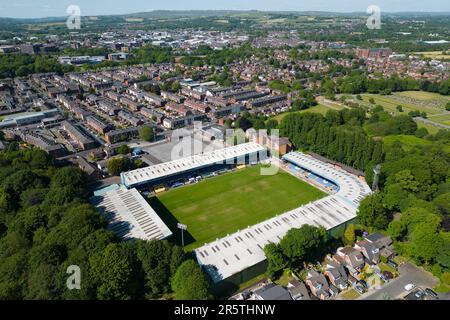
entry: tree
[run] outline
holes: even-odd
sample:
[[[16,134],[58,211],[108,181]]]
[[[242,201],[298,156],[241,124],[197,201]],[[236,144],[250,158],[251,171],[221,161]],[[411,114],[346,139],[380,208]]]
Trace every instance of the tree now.
[[[56,272],[56,267],[52,265],[48,264],[42,264],[33,269],[32,269],[29,275],[27,292],[24,299],[51,300],[54,296],[54,292],[56,284],[54,282],[54,278],[53,276]]]
[[[395,221],[390,222],[387,230],[390,236],[395,240],[402,240],[405,235],[406,235],[407,231],[407,226],[402,222],[397,220]]]
[[[9,215],[13,212],[15,208],[14,204],[14,200],[11,196],[10,193],[5,190],[0,189],[0,223],[6,223],[7,217]]]
[[[53,189],[58,190],[65,187],[70,189],[75,194],[74,197],[78,196],[82,197],[86,196],[86,192],[85,188],[87,179],[85,173],[81,169],[72,166],[68,166],[57,170],[52,177],[50,187]]]
[[[400,204],[403,200],[407,198],[408,194],[408,192],[404,190],[403,185],[400,183],[394,183],[396,184],[389,185],[386,187],[382,194],[382,202],[385,207],[390,210],[399,210],[400,208]]]
[[[278,122],[278,121],[274,119],[270,119],[266,122],[265,126],[269,135],[271,134],[272,129],[276,129],[277,128],[279,123]]]
[[[450,272],[445,272],[441,275],[441,279],[444,284],[449,285],[450,285]]]
[[[131,297],[129,291],[129,284],[132,272],[131,266],[125,253],[119,244],[109,244],[104,251],[99,255],[91,257],[92,273],[98,283],[97,294],[98,299],[130,299]]]
[[[439,265],[448,270],[450,270],[450,242],[448,239],[443,241],[442,246],[439,251],[436,257],[436,260]]]
[[[126,157],[117,157],[110,160],[107,165],[109,173],[112,175],[120,175],[120,173],[124,172],[128,170],[129,170],[131,164],[130,160]]]
[[[268,243],[264,248],[264,252],[268,262],[267,274],[271,279],[275,274],[275,273],[281,270],[286,267],[287,263],[287,258],[285,257],[281,248],[279,245],[272,243]]]
[[[356,238],[355,231],[355,225],[353,224],[349,224],[344,233],[344,243],[347,245],[353,246],[354,243]]]
[[[207,300],[211,298],[209,291],[210,285],[207,276],[203,272],[200,267],[195,261],[191,259],[184,262],[179,266],[173,278],[172,283],[172,288],[175,293],[176,300]]]
[[[227,129],[233,128],[232,127],[232,120],[228,118],[229,119],[226,119],[224,124]]]
[[[146,126],[142,128],[141,127],[139,134],[140,132],[140,138],[145,141],[151,142],[154,141],[155,137],[154,131],[152,127]]]
[[[384,207],[382,203],[382,196],[380,193],[376,193],[367,197],[363,200],[362,200],[358,209],[357,215],[359,223],[367,227],[373,227],[377,229],[385,229],[388,225],[390,218],[389,213]]]
[[[132,148],[128,147],[128,145],[124,144],[125,145],[121,145],[118,149],[119,150],[117,150],[119,154],[126,155],[130,153]]]
[[[145,275],[146,287],[150,297],[170,291],[170,280],[174,275],[180,264],[184,261],[185,257],[183,250],[179,247],[172,244],[166,241],[138,241],[136,246],[137,256],[141,262],[143,271]]]
[[[237,119],[235,123],[235,127],[238,128],[242,129],[243,131],[247,131],[248,129],[252,127],[252,122],[246,117],[243,116],[238,118]]]
[[[264,129],[265,127],[265,123],[262,119],[258,119],[256,120],[255,120],[253,124],[253,128],[256,130]]]
[[[304,225],[298,229],[290,229],[280,242],[280,245],[284,254],[290,259],[291,263],[295,263],[301,261],[306,262],[310,262],[320,258],[323,253],[322,251],[327,241],[327,233],[323,228],[319,228],[309,225]]]
[[[176,81],[172,83],[171,87],[171,91],[176,92],[178,92],[181,88],[181,86],[179,82],[177,81]]]
[[[437,227],[426,223],[421,223],[416,225],[411,233],[410,238],[411,239],[410,246],[411,250],[410,251],[412,256],[422,262],[429,263],[434,261],[439,253],[439,252],[442,247],[442,239],[440,235],[437,231]]]

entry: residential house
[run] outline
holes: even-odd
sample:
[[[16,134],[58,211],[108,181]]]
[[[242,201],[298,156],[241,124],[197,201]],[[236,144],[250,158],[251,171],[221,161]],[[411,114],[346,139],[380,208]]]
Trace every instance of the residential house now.
[[[330,282],[332,284],[340,290],[345,290],[348,286],[348,279],[347,274],[342,264],[333,259],[327,258],[326,260],[325,273],[324,273]]]
[[[380,250],[372,243],[366,240],[362,240],[357,242],[356,243],[354,247],[354,248],[362,253],[365,258],[367,263],[371,265],[375,265],[379,263],[380,259]]]
[[[309,287],[312,294],[316,297],[322,300],[328,299],[330,297],[329,286],[327,281],[324,275],[315,270],[309,270],[308,273],[306,280],[306,283]]]
[[[291,296],[293,300],[311,300],[311,299],[305,284],[303,282],[296,280],[295,280],[288,282],[287,289]]]
[[[392,240],[389,236],[385,236],[379,233],[374,233],[363,238],[367,241],[372,244],[380,250],[379,255],[384,258],[388,259],[392,257],[396,254],[392,244]]]
[[[292,300],[290,293],[284,288],[278,285],[273,284],[269,284],[260,289],[256,290],[253,294],[254,300]]]
[[[333,256],[333,259],[343,264],[347,269],[351,275],[355,276],[359,274],[363,268],[365,264],[364,258],[361,252],[351,247],[342,247],[337,250],[337,254]]]

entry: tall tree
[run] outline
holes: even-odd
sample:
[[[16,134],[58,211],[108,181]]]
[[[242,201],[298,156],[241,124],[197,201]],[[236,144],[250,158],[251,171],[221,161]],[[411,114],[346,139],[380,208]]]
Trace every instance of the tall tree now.
[[[175,274],[172,281],[172,288],[175,294],[177,300],[207,300],[211,298],[209,291],[210,285],[209,280],[200,267],[194,260],[187,260],[180,265]]]
[[[387,227],[390,220],[390,216],[389,213],[383,205],[382,202],[382,196],[380,193],[376,193],[367,197],[361,202],[357,212],[358,222],[367,227],[373,227],[379,229],[383,229]]]

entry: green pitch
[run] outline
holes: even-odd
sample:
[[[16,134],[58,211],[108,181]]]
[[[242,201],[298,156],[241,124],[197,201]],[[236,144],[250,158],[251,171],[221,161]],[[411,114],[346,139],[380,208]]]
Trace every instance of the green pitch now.
[[[186,249],[193,249],[209,242],[265,220],[325,196],[325,193],[281,170],[276,175],[268,176],[260,175],[260,166],[254,166],[236,172],[214,177],[193,185],[186,186],[163,193],[156,198],[151,198],[150,203],[156,211],[174,233],[177,242],[181,242],[180,231],[176,229],[176,223],[180,222],[188,226],[188,232],[185,236]]]

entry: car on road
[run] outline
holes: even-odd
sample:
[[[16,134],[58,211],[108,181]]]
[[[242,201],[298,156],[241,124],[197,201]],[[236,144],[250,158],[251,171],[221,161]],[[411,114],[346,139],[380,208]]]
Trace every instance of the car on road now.
[[[438,294],[431,289],[430,288],[426,288],[425,291],[425,292],[428,296],[435,297],[433,298],[438,299]]]
[[[406,291],[410,291],[414,289],[416,286],[414,284],[410,283],[406,285],[405,284],[404,288]]]

